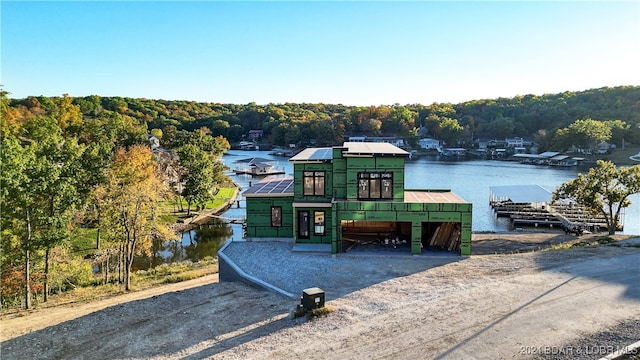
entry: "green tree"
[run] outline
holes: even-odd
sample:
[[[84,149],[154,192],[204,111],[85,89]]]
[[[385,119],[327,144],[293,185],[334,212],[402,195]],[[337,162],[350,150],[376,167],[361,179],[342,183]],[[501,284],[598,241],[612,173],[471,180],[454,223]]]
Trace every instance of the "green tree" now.
[[[591,168],[587,174],[578,174],[577,178],[562,184],[553,194],[553,202],[562,199],[570,199],[583,206],[592,214],[601,214],[607,219],[608,234],[613,235],[619,226],[621,209],[627,207],[631,204],[629,196],[640,192],[640,165],[616,168],[615,164],[608,161],[598,160],[596,168]]]
[[[582,120],[577,120],[567,127],[556,131],[556,139],[566,147],[574,146],[583,149],[593,150],[600,143],[610,140],[612,131],[612,125],[602,121],[589,119]]]
[[[37,194],[47,186],[38,181],[44,164],[39,162],[32,148],[28,146],[22,146],[17,137],[10,136],[3,139],[0,167],[0,185],[1,196],[0,207],[3,232],[3,242],[8,238],[12,237],[19,242],[14,248],[22,253],[21,259],[23,266],[23,281],[22,285],[25,309],[30,309],[32,302],[31,279],[31,255],[35,247],[33,242],[34,236],[34,225],[42,210],[37,205],[38,201]]]
[[[407,108],[402,106],[398,106],[393,108],[387,118],[383,122],[381,130],[384,133],[391,135],[401,136],[403,137],[407,136],[410,130],[413,129],[415,122],[416,114],[412,111]]]
[[[31,253],[44,250],[45,254],[44,273],[44,300],[48,300],[50,263],[49,258],[51,250],[69,237],[67,231],[75,207],[81,200],[79,189],[80,158],[85,148],[78,144],[75,138],[64,139],[62,132],[55,119],[41,116],[28,121],[22,128],[21,142],[16,137],[5,138],[3,142],[7,145],[2,171],[3,183],[3,203],[4,216],[22,223],[28,231],[22,233],[22,246],[25,262],[25,286],[29,287]],[[31,306],[27,288],[25,292],[25,306]],[[17,169],[21,170],[20,174],[13,173]]]
[[[455,146],[460,136],[465,129],[460,125],[456,119],[447,118],[443,118],[439,126],[438,133],[441,139],[445,141],[449,146]]]
[[[209,153],[203,150],[194,144],[186,144],[177,150],[177,154],[179,158],[179,163],[183,170],[183,175],[181,180],[183,184],[182,195],[187,202],[187,212],[190,216],[191,205],[203,206],[207,201],[211,199],[215,185],[214,176],[214,160]]]

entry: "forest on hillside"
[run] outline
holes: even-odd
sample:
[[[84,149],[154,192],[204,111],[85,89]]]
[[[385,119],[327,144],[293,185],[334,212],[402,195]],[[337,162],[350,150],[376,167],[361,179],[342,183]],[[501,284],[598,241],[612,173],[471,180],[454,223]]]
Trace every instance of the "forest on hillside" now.
[[[144,99],[138,98],[89,96],[72,98],[72,104],[77,105],[85,118],[122,118],[142,124],[162,135],[162,143],[170,144],[174,141],[175,135],[180,130],[206,129],[213,136],[223,136],[233,143],[239,142],[252,129],[263,130],[265,141],[277,146],[295,144],[299,147],[314,145],[323,146],[340,144],[346,136],[399,136],[415,147],[418,138],[431,137],[443,141],[450,146],[472,147],[475,139],[503,139],[509,137],[521,137],[538,143],[543,151],[564,143],[556,136],[558,131],[567,128],[577,120],[620,121],[623,126],[614,133],[611,142],[640,143],[640,86],[620,86],[554,94],[517,96],[512,98],[484,99],[455,104],[446,103],[366,106],[348,106],[337,104],[286,103],[282,104],[228,104]],[[11,99],[9,105],[23,117],[51,111],[57,99],[53,97],[33,96],[23,99]]]

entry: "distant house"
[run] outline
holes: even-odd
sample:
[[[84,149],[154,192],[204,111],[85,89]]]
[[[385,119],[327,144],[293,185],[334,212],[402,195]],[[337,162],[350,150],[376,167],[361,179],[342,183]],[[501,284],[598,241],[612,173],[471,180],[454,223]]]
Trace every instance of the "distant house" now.
[[[348,141],[351,142],[365,142],[367,138],[366,136],[350,136],[349,138],[348,136]]]
[[[507,138],[505,139],[505,143],[506,147],[523,147],[524,145],[524,139],[520,137],[515,137],[513,138]]]
[[[440,147],[440,141],[436,139],[430,138],[423,138],[418,141],[419,145],[422,149],[439,149]]]
[[[387,143],[393,145],[397,147],[404,147],[405,145],[404,139],[403,138],[388,136],[386,137],[368,137],[367,140],[368,142],[381,143]]]
[[[480,138],[479,138],[476,140],[478,150],[485,150],[486,152],[490,139]]]
[[[253,129],[255,130],[250,130],[248,135],[249,139],[253,141],[257,141],[261,139],[263,136],[263,130],[257,130]]]

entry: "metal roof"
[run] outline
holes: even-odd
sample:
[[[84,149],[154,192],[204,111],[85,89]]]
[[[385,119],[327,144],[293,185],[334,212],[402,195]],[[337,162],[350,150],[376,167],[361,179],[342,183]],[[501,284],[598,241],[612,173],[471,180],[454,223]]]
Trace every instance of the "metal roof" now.
[[[234,161],[234,163],[250,165],[265,164],[271,164],[277,161],[263,158],[255,157],[252,158],[250,158],[242,159]]]
[[[560,152],[548,151],[546,152],[544,152],[538,155],[541,157],[544,158],[549,158],[560,154]]]
[[[284,177],[279,177],[269,176],[252,186],[242,194],[246,197],[276,197],[293,196],[294,194],[293,186],[294,182],[294,178],[290,176]]]
[[[399,148],[394,145],[387,143],[359,142],[345,142],[342,146],[348,150],[343,152],[343,155],[347,157],[352,156],[397,156],[408,157],[409,153],[406,151]]]
[[[513,185],[509,186],[494,186],[490,187],[491,197],[492,201],[510,201],[514,203],[526,203],[547,202],[551,202],[552,194],[555,189],[549,187],[538,185]]]
[[[289,159],[290,162],[326,162],[332,160],[333,152],[333,148],[329,147],[324,147],[320,148],[307,148],[302,151]]]

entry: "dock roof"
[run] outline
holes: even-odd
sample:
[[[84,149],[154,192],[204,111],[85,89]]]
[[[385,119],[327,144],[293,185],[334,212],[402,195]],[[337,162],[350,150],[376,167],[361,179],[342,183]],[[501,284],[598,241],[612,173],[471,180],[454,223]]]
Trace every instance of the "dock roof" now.
[[[255,157],[251,158],[247,158],[234,161],[234,163],[241,164],[249,165],[249,166],[261,164],[270,164],[275,162],[277,161],[258,157]]]
[[[552,194],[555,189],[547,186],[535,185],[511,185],[509,186],[494,186],[490,187],[491,196],[491,200],[496,201],[510,201],[514,203],[528,203],[547,202],[551,202]]]

